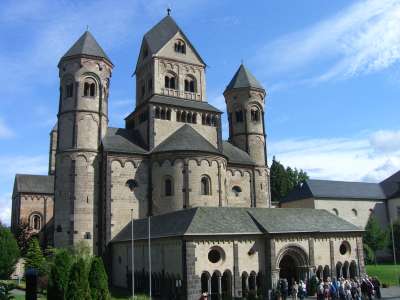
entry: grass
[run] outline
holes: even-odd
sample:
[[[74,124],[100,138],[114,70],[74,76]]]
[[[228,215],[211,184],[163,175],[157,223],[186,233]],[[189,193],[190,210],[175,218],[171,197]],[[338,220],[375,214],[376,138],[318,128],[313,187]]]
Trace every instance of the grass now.
[[[400,267],[398,264],[397,266],[393,265],[367,265],[366,268],[367,274],[370,276],[375,276],[380,280],[381,284],[385,284],[389,286],[396,286],[400,284]]]
[[[132,298],[129,290],[113,287],[110,288],[111,298],[113,300],[131,300]],[[135,300],[148,300],[149,298],[148,296],[144,295],[135,295]]]

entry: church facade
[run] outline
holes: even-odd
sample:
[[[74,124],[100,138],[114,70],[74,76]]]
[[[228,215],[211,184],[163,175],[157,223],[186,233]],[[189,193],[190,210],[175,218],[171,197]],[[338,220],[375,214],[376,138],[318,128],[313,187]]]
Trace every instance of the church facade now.
[[[266,152],[266,127],[264,121],[266,91],[245,66],[241,65],[224,91],[229,127],[229,140],[222,140],[221,111],[208,103],[206,95],[205,63],[188,38],[169,14],[144,35],[135,71],[136,81],[136,108],[125,119],[125,128],[113,128],[108,125],[108,102],[113,64],[90,32],[86,31],[59,61],[60,90],[58,120],[50,135],[49,176],[17,175],[13,195],[12,225],[14,229],[25,221],[38,231],[46,232],[55,247],[65,247],[85,242],[95,254],[105,256],[113,285],[131,288],[133,275],[136,290],[148,290],[150,265],[154,293],[161,295],[179,295],[185,299],[198,299],[201,292],[208,292],[215,297],[226,296],[240,298],[251,291],[266,297],[281,276],[292,280],[307,279],[316,273],[319,277],[338,276],[353,277],[364,273],[362,230],[350,223],[324,210],[271,208],[269,180]],[[149,256],[147,240],[150,234],[152,248]],[[132,227],[134,248],[132,252]]]

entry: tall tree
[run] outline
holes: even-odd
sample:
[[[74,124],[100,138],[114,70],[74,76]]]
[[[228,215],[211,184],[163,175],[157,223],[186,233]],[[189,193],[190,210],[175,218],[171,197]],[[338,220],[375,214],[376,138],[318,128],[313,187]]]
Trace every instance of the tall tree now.
[[[21,222],[23,223],[19,224],[16,230],[15,235],[17,242],[23,256],[26,255],[30,239],[35,236],[36,236],[31,229],[28,223],[26,222]]]
[[[110,296],[108,288],[108,280],[107,276],[102,259],[98,257],[94,257],[92,260],[91,266],[89,274],[89,282],[91,293],[92,300],[109,300]]]
[[[46,267],[47,267],[45,258],[40,247],[38,239],[35,237],[30,240],[27,251],[25,257],[26,261],[25,264],[25,268],[35,268],[39,273],[39,275],[44,275],[46,272]]]
[[[91,296],[90,291],[88,279],[88,274],[85,261],[84,259],[80,258],[77,262],[72,265],[71,270],[69,276],[68,284],[66,294],[66,299],[71,300],[91,300]]]
[[[270,175],[271,193],[272,201],[277,202],[283,198],[288,195],[289,192],[301,183],[308,179],[307,173],[302,170],[293,169],[290,167],[285,168],[282,164],[273,157],[273,161],[270,170]]]
[[[10,274],[11,275],[18,260],[20,253],[17,243],[13,235],[8,228],[4,227],[0,222],[0,279],[9,279]]]
[[[71,254],[65,249],[56,250],[55,255],[50,272],[50,274],[47,292],[47,300],[66,300],[66,294],[69,277],[70,268],[73,262],[73,258]]]
[[[382,250],[386,248],[389,240],[387,231],[382,229],[376,218],[372,215],[371,215],[366,226],[365,231],[363,237],[363,243],[367,245],[373,251],[375,263],[376,263],[376,253],[378,250]]]

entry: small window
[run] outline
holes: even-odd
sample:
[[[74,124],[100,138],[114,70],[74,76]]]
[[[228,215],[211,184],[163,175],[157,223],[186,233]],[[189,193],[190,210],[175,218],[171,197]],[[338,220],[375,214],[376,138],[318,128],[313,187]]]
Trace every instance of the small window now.
[[[180,40],[179,40],[175,42],[174,47],[175,52],[185,54],[186,52],[186,46],[184,42]]]
[[[243,122],[243,112],[241,111],[237,111],[235,112],[236,116],[236,120],[238,123]]]
[[[95,85],[96,84],[92,83],[90,85],[90,97],[94,97],[95,95]]]
[[[62,226],[61,225],[57,225],[56,230],[58,232],[62,232]]]
[[[84,239],[88,239],[87,240],[91,239],[91,233],[90,232],[86,232],[84,235]]]
[[[257,122],[260,121],[260,111],[257,109],[251,109],[251,119],[253,122]]]
[[[196,85],[194,79],[190,78],[191,79],[185,79],[184,84],[184,90],[187,92],[195,93],[196,91]]]
[[[73,85],[72,83],[67,85],[66,86],[66,97],[68,98],[73,97]]]
[[[179,122],[181,122],[181,112],[179,111],[177,111],[176,117],[176,121]]]
[[[171,111],[169,108],[166,113],[166,118],[167,120],[171,120]]]
[[[218,250],[214,249],[213,249],[211,250],[210,250],[208,254],[208,258],[211,263],[216,263],[220,261],[221,259],[221,254]]]
[[[160,118],[163,120],[167,119],[166,118],[166,112],[164,108],[162,109],[161,110]]]
[[[192,116],[192,123],[195,124],[197,123],[197,115],[195,112]]]
[[[353,216],[357,216],[358,214],[357,210],[356,209],[352,209]]]
[[[206,116],[203,112],[202,117],[202,125],[205,125],[206,123]]]
[[[337,217],[339,214],[338,210],[335,208],[333,208],[332,211]]]
[[[41,221],[41,216],[37,214],[33,214],[35,215],[32,215],[31,220],[31,228],[35,230],[40,231],[42,226]]]
[[[132,191],[134,191],[134,190],[138,185],[137,181],[133,179],[129,179],[129,181],[128,179],[125,185],[126,186]]]
[[[242,189],[238,186],[233,186],[232,188],[232,192],[234,193],[236,197],[238,197],[242,191]]]
[[[351,247],[350,245],[347,241],[343,241],[340,246],[339,249],[340,254],[343,255],[349,255],[351,251]]]
[[[170,178],[166,178],[164,182],[164,192],[165,196],[172,196],[173,194],[173,186],[172,179]]]
[[[201,179],[201,195],[211,195],[211,189],[210,178],[207,176],[203,176]]]

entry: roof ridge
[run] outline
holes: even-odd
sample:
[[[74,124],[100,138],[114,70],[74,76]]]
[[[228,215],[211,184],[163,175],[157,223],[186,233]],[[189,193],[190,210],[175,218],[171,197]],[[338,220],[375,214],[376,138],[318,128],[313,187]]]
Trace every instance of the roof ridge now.
[[[225,90],[225,91],[238,88],[244,88],[248,87],[260,89],[264,90],[263,86],[262,86],[252,73],[245,67],[243,63],[242,63],[227,86]]]

